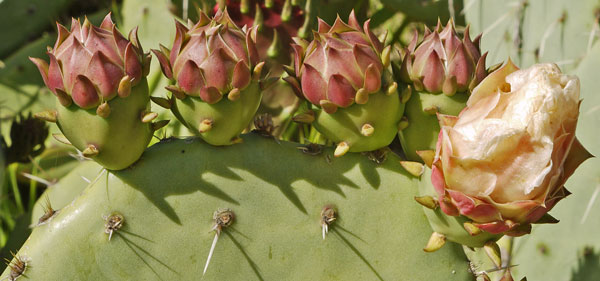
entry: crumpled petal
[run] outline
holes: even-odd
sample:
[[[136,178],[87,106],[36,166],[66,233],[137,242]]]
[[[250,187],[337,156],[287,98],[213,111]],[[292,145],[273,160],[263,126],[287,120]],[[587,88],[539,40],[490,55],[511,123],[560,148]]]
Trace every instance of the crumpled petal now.
[[[579,111],[579,81],[576,77],[562,74],[555,64],[539,64],[520,71],[510,61],[500,69],[486,77],[473,92],[467,106],[456,119],[438,116],[441,128],[432,169],[431,181],[440,197],[441,210],[455,216],[452,205],[463,215],[473,220],[478,228],[494,234],[501,233],[517,236],[529,233],[531,228],[530,224],[540,219],[560,200],[570,194],[563,185],[579,164],[591,156],[575,138],[575,129]],[[448,203],[452,206],[441,206]],[[448,195],[452,200],[447,200]]]

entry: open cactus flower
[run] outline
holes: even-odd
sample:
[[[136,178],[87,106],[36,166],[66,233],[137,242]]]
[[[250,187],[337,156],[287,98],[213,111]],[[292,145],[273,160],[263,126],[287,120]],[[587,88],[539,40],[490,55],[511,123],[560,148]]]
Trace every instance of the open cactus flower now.
[[[322,135],[338,144],[334,156],[341,156],[349,151],[353,152],[372,151],[387,146],[395,137],[404,108],[398,93],[398,84],[391,79],[391,72],[389,71],[391,46],[384,47],[382,42],[371,32],[368,20],[361,26],[352,11],[346,24],[338,17],[332,27],[320,19],[318,31],[314,33],[314,40],[310,43],[302,39],[296,38],[294,68],[290,76],[285,78],[295,89],[298,95],[311,103],[314,110],[304,112],[296,116],[296,120],[303,122],[311,122]]]
[[[256,29],[247,27],[239,28],[231,19],[226,10],[217,13],[211,20],[200,10],[200,21],[187,27],[176,21],[176,36],[171,51],[161,45],[161,50],[152,50],[159,60],[164,75],[176,83],[167,87],[176,99],[171,101],[169,106],[177,118],[188,128],[199,135],[207,142],[213,145],[227,145],[236,143],[240,140],[238,136],[252,120],[260,103],[262,92],[272,81],[260,79],[264,62],[260,62],[255,43]]]
[[[471,247],[478,247],[502,235],[519,236],[530,233],[532,224],[558,222],[547,213],[563,198],[570,194],[563,184],[582,162],[591,156],[574,136],[579,113],[579,81],[577,77],[563,74],[555,64],[539,64],[526,69],[520,70],[509,60],[504,66],[492,73],[475,88],[465,108],[458,117],[439,114],[440,130],[434,159],[423,159],[431,165],[431,181],[424,180],[419,199],[422,203],[428,198],[433,199],[429,207],[450,216],[456,217],[457,223],[449,224],[431,211],[427,211],[430,222],[436,234]],[[449,229],[449,225],[453,225],[460,229]]]
[[[83,24],[73,18],[70,30],[57,23],[58,37],[54,47],[48,49],[49,63],[39,58],[30,58],[37,66],[46,85],[58,100],[56,110],[39,113],[36,117],[56,123],[66,138],[60,138],[82,151],[84,156],[92,158],[108,169],[118,170],[126,168],[138,159],[148,144],[154,131],[163,123],[151,124],[157,114],[150,112],[150,102],[146,78],[149,68],[151,55],[144,53],[137,36],[137,28],[131,31],[128,39],[119,33],[108,14],[99,26],[93,26],[86,18]]]

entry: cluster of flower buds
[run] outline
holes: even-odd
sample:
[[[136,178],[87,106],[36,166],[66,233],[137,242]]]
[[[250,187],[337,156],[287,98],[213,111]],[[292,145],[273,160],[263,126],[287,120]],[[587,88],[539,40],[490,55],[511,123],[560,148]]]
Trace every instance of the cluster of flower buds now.
[[[485,60],[487,53],[482,55],[479,46],[481,35],[477,37],[472,41],[469,34],[469,26],[465,29],[462,41],[457,35],[453,22],[449,21],[446,27],[442,29],[440,22],[433,32],[426,28],[425,34],[421,43],[417,47],[418,35],[416,31],[412,40],[407,49],[405,49],[402,64],[400,70],[400,78],[406,83],[413,84],[416,91],[425,91],[431,93],[443,93],[447,95],[453,95],[457,92],[462,92],[473,89],[487,74],[485,67]]]

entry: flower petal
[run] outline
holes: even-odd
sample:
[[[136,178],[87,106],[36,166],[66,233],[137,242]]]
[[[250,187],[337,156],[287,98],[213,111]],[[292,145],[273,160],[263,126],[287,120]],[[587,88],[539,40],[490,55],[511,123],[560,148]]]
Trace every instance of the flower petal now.
[[[49,53],[48,52],[48,56],[50,57],[50,64],[48,68],[48,77],[47,75],[48,83],[48,87],[49,87],[51,91],[55,92],[55,89],[60,89],[64,91],[65,87],[63,83],[63,77],[60,66],[56,58],[53,54]]]
[[[472,73],[473,73],[475,67],[474,63],[468,55],[465,49],[463,44],[459,44],[456,48],[456,50],[453,54],[448,63],[448,74],[456,77],[457,87],[457,91],[465,91],[469,85],[470,81],[473,77]]]
[[[161,69],[164,75],[169,79],[173,79],[173,75],[170,64],[169,60],[166,54],[159,50],[152,49],[152,51],[155,55],[160,63]]]
[[[248,67],[245,62],[240,60],[235,66],[233,71],[232,82],[232,86],[241,90],[242,90],[247,87],[250,82],[251,78],[250,71]]]
[[[213,87],[202,87],[200,90],[200,98],[207,103],[212,104],[213,104],[221,100],[222,96],[222,95],[217,88]]]
[[[342,76],[338,74],[335,74],[330,77],[328,85],[327,98],[336,105],[340,107],[345,107],[349,106],[353,103],[356,91],[348,81]]]
[[[370,64],[367,68],[365,72],[364,84],[364,88],[367,92],[368,93],[375,93],[380,90],[381,84],[381,75],[379,71],[374,64]]]
[[[225,52],[221,47],[209,55],[200,66],[203,71],[207,87],[214,87],[218,89],[220,93],[224,93],[228,92],[227,89],[234,66],[235,68],[234,62]]]
[[[188,60],[184,65],[177,78],[178,86],[187,94],[193,96],[200,96],[200,90],[204,85],[202,74],[200,69],[193,60]]]
[[[75,104],[84,109],[92,108],[98,105],[100,101],[100,99],[93,84],[88,78],[83,75],[79,75],[75,77],[75,82],[71,91],[71,95]]]
[[[326,96],[327,90],[327,84],[323,79],[318,71],[309,64],[304,64],[304,70],[301,77],[301,84],[304,95],[310,102],[316,105],[319,105],[321,100],[324,100],[328,97]]]
[[[93,56],[86,71],[86,77],[90,77],[91,82],[95,84],[104,100],[111,100],[117,93],[117,88],[121,79],[123,76],[123,70],[112,62],[101,52],[97,51]]]
[[[124,62],[124,66],[126,75],[127,75],[133,79],[132,83],[135,84],[142,78],[142,66],[138,55],[135,50],[132,43],[129,43],[126,48],[125,53]]]

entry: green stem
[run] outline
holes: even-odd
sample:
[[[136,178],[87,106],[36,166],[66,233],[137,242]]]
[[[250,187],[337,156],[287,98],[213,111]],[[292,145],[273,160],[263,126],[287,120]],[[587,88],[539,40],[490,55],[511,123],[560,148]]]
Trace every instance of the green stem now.
[[[17,180],[17,175],[18,163],[14,163],[9,165],[9,173],[10,181],[13,191],[16,205],[19,212],[19,213],[23,213],[24,211],[23,202],[22,204],[21,196],[18,185]]]
[[[30,179],[30,187],[28,205],[28,210],[31,211],[33,210],[33,205],[34,207],[37,197],[37,181],[33,179]],[[33,163],[32,168],[32,174],[33,176],[37,176],[39,171],[38,172],[37,164],[39,163],[33,162],[37,160],[33,160],[32,163]]]
[[[282,120],[283,120],[282,125],[278,128],[276,134],[275,132],[275,137],[279,138],[281,136],[285,134],[287,129],[292,121],[292,117],[298,110],[300,106],[302,101],[298,98],[297,97],[293,105],[287,109],[287,108],[283,110],[281,114],[279,116],[281,121]]]
[[[304,135],[305,128],[304,124],[300,124],[298,127],[299,139],[299,143],[301,144],[305,144],[305,133]]]

